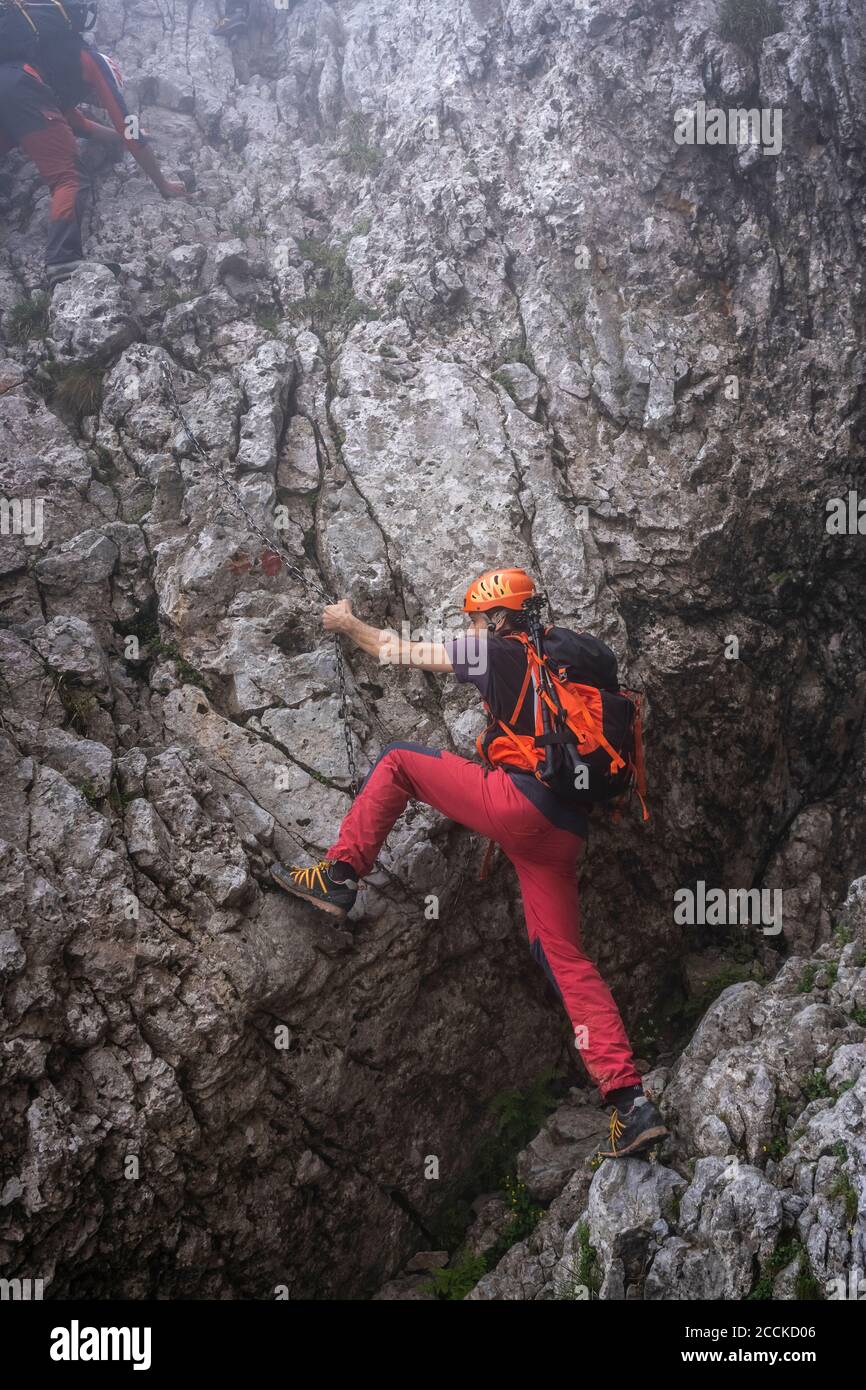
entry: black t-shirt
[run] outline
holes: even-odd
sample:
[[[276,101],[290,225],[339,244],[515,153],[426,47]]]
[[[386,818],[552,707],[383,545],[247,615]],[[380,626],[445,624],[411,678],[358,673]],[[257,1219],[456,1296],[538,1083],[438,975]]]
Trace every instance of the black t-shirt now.
[[[469,631],[443,643],[458,682],[472,684],[488,705],[494,719],[503,719],[519,733],[534,734],[535,722],[531,681],[517,719],[513,717],[527,669],[527,661],[523,645],[519,640]],[[556,827],[587,838],[588,818],[585,812],[564,802],[547,788],[530,772],[498,763],[515,784]],[[482,744],[483,749],[502,731],[492,727],[486,734]]]

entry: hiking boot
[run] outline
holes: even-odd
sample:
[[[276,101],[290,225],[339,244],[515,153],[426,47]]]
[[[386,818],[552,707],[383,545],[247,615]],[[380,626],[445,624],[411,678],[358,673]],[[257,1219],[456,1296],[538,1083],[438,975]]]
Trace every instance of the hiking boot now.
[[[617,1157],[636,1156],[654,1147],[670,1132],[665,1125],[661,1115],[654,1103],[647,1096],[637,1096],[627,1110],[620,1111],[616,1106],[611,1113],[608,1149],[601,1148],[597,1151],[601,1157]]]
[[[237,35],[246,30],[248,22],[246,18],[241,16],[229,17],[222,20],[210,31],[213,36],[225,38],[231,37]]]
[[[56,285],[68,279],[81,267],[85,265],[101,265],[111,271],[115,278],[119,277],[122,271],[122,264],[111,261],[101,261],[89,259],[81,259],[63,263],[56,263],[46,266],[46,277],[50,290],[54,289]]]
[[[56,285],[69,278],[84,263],[82,259],[63,263],[56,263],[46,266],[45,273],[49,288],[53,290]]]
[[[324,859],[314,866],[300,867],[287,867],[277,863],[271,866],[271,877],[286,891],[310,902],[322,910],[341,919],[345,917],[354,905],[357,895],[358,883],[355,878],[347,878],[341,881],[331,877],[330,867],[335,861]]]

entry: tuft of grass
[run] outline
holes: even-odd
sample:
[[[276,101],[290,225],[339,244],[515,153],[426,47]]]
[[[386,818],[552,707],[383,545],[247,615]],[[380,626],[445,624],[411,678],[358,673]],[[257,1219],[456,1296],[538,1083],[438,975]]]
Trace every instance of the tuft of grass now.
[[[90,780],[85,780],[78,789],[90,806],[96,807],[103,798],[103,796]]]
[[[850,1016],[855,1023],[862,1027],[866,1027],[866,1007],[860,1006],[854,1009],[853,1009]]]
[[[70,727],[83,736],[87,734],[88,724],[97,707],[97,700],[92,693],[74,685],[69,685],[64,676],[60,676],[55,685],[55,690],[62,706],[68,717]]]
[[[384,152],[378,147],[370,144],[369,137],[371,118],[359,113],[352,113],[346,121],[346,137],[340,153],[344,167],[353,173],[365,175],[376,175],[384,160]]]
[[[178,677],[182,683],[195,685],[204,690],[206,694],[210,695],[210,687],[204,674],[192,665],[184,658],[175,644],[158,641],[153,648],[153,654],[172,660],[176,666]]]
[[[507,1175],[504,1183],[506,1195],[512,1214],[508,1224],[486,1256],[488,1268],[493,1268],[513,1245],[527,1238],[535,1228],[543,1215],[543,1209],[532,1201],[524,1183],[515,1177]]]
[[[48,316],[50,297],[45,292],[37,292],[20,300],[9,310],[6,329],[9,340],[15,343],[22,344],[34,338],[44,339],[48,332],[49,320]]]
[[[795,1285],[795,1293],[797,1301],[823,1301],[824,1294],[820,1283],[813,1273],[805,1251],[801,1257]]]
[[[796,992],[800,994],[810,993],[813,990],[819,966],[811,962],[805,968],[796,988]]]
[[[593,1293],[597,1294],[602,1284],[602,1269],[597,1252],[591,1243],[588,1223],[583,1222],[578,1229],[578,1235],[579,1259],[577,1269],[577,1279],[578,1283],[585,1286]]]
[[[803,1092],[809,1101],[821,1098],[831,1098],[832,1092],[824,1070],[816,1069],[810,1073],[803,1086]]]
[[[839,1197],[843,1198],[843,1203],[848,1223],[852,1226],[856,1219],[858,1211],[858,1193],[852,1183],[848,1174],[841,1172],[834,1182],[828,1194],[831,1199]]]
[[[597,1299],[603,1276],[597,1253],[590,1241],[588,1224],[584,1222],[578,1227],[578,1253],[571,1263],[570,1275],[565,1282],[558,1286],[554,1295],[557,1301],[584,1301],[588,1293],[589,1300]]]
[[[355,296],[351,273],[342,250],[313,239],[301,239],[298,244],[304,258],[311,261],[320,273],[320,284],[302,299],[294,301],[288,306],[288,314],[293,319],[306,319],[310,328],[318,337],[328,340],[335,334],[343,334],[357,322],[376,317],[374,310]]]
[[[441,1300],[462,1300],[485,1273],[494,1268],[511,1247],[531,1234],[543,1214],[543,1209],[531,1201],[524,1183],[508,1174],[504,1183],[507,1199],[512,1211],[511,1219],[491,1249],[481,1255],[474,1255],[467,1251],[451,1266],[443,1270],[433,1271],[430,1287]]]
[[[782,10],[777,0],[722,0],[719,11],[719,34],[722,39],[735,44],[746,51],[758,50],[765,39],[782,31],[784,27]]]
[[[404,288],[404,281],[399,277],[392,277],[386,283],[384,287],[384,297],[387,307],[393,311],[396,307],[397,301]]]
[[[487,1263],[484,1256],[475,1256],[468,1252],[455,1265],[433,1271],[429,1287],[438,1299],[445,1301],[459,1301],[465,1298],[487,1271]]]
[[[760,1275],[752,1290],[747,1296],[748,1301],[764,1301],[771,1300],[773,1295],[773,1283],[778,1274],[799,1256],[801,1270],[805,1253],[799,1241],[792,1240],[779,1244],[761,1267]]]
[[[522,335],[508,340],[503,346],[499,366],[503,366],[513,363],[522,363],[535,373],[537,370],[533,355],[523,334]],[[494,376],[500,367],[494,367],[493,372]]]
[[[833,930],[833,935],[834,943],[841,949],[853,940],[853,934],[848,926],[844,924],[837,924]]]
[[[78,425],[88,416],[96,413],[100,407],[105,368],[85,363],[74,363],[63,367],[55,363],[48,368],[48,380],[43,391],[48,404],[57,408],[63,413],[72,416]]]

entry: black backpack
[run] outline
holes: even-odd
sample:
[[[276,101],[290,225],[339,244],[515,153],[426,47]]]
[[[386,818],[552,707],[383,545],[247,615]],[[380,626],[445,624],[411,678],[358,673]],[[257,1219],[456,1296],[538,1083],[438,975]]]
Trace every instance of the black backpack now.
[[[13,0],[2,0],[0,7],[0,62],[25,61],[33,59],[38,47],[39,35],[37,25],[29,17],[24,6],[18,4]]]
[[[620,688],[615,653],[596,637],[562,628],[541,626],[538,599],[525,603],[529,631],[509,633],[507,638],[522,643],[527,657],[527,670],[518,700],[509,722],[497,717],[477,742],[480,753],[491,766],[524,767],[563,801],[582,807],[617,801],[634,788],[647,820],[640,695]],[[532,701],[534,733],[520,733],[513,727],[527,699]],[[501,731],[490,739],[494,727]]]
[[[97,4],[76,0],[0,0],[0,61],[24,60],[34,63],[54,91],[61,109],[67,109],[78,104],[87,95],[81,80],[79,53],[84,40],[80,37],[96,24]]]
[[[96,3],[84,3],[80,0],[3,0],[4,6],[12,5],[24,11],[37,28],[40,36],[49,42],[54,38],[72,33],[80,34],[91,30],[96,22],[97,8]]]
[[[80,54],[85,41],[81,35],[94,25],[96,17],[96,5],[70,0],[23,0],[28,15],[36,24],[39,34],[38,49],[33,61],[54,93],[60,110],[67,110],[86,100],[88,95],[87,88],[82,78]]]

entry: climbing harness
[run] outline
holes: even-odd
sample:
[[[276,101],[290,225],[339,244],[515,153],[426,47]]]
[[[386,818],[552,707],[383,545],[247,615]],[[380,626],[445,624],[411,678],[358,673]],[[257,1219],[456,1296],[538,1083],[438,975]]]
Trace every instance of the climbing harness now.
[[[269,553],[276,554],[275,545],[284,553],[279,559],[292,577],[299,581],[306,590],[313,591],[328,604],[334,599],[319,585],[307,577],[288,557],[289,553],[285,544],[279,537],[269,538],[251,515],[238,490],[222,471],[209,457],[191,428],[178,399],[171,370],[164,358],[161,362],[161,371],[171,407],[199,459],[230,496],[252,532],[264,543]],[[338,633],[334,632],[334,641],[339,689],[339,715],[344,735],[352,799],[359,793],[357,770],[348,719],[349,706],[344,661]]]

